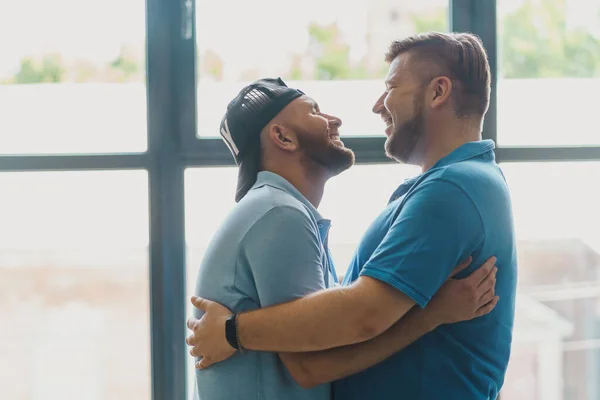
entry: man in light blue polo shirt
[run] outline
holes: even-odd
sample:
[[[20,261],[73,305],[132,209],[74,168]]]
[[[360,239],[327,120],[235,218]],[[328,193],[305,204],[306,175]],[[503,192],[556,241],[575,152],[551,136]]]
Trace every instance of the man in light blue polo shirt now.
[[[227,217],[208,248],[199,272],[196,293],[220,301],[232,310],[244,311],[281,303],[335,285],[337,278],[330,258],[325,251],[329,224],[309,201],[287,180],[272,172],[264,171],[258,173],[256,183]],[[196,372],[197,391],[200,399],[241,399],[251,392],[256,398],[271,399],[281,398],[292,399],[330,399],[330,389],[327,384],[306,391],[298,386],[275,354],[264,352],[250,352],[243,355],[239,354],[209,370]]]
[[[196,293],[221,302],[233,310],[244,311],[278,304],[335,285],[338,280],[328,251],[327,240],[330,223],[316,210],[324,190],[313,182],[324,182],[353,165],[355,155],[339,141],[338,129],[342,122],[335,117],[318,112],[318,106],[300,90],[287,87],[280,79],[262,79],[242,89],[230,103],[221,124],[220,133],[239,166],[238,182],[235,199],[237,204],[223,222],[209,244],[198,274]],[[226,400],[247,398],[270,399],[330,399],[330,388],[327,384],[307,391],[296,384],[276,354],[263,352],[250,352],[243,356],[239,354],[214,369],[196,372],[196,395],[201,400]]]
[[[410,37],[392,44],[386,58],[390,63],[385,92],[372,109],[386,122],[386,153],[396,160],[421,166],[422,174],[400,186],[391,198],[388,206],[368,229],[360,243],[343,286],[324,290],[284,304],[243,313],[231,312],[219,304],[198,298],[193,303],[207,313],[200,319],[189,322],[194,335],[187,342],[207,360],[203,366],[208,371],[240,349],[286,352],[320,351],[372,340],[385,332],[398,320],[406,320],[421,309],[427,310],[454,265],[471,254],[474,262],[468,273],[491,255],[497,256],[497,290],[500,300],[494,310],[485,316],[458,323],[441,325],[406,348],[365,371],[334,382],[334,398],[346,400],[359,399],[424,399],[496,399],[503,383],[511,348],[517,270],[514,231],[509,193],[503,175],[494,160],[493,142],[481,140],[483,118],[489,104],[490,72],[486,54],[480,40],[471,34],[431,33]],[[226,339],[226,328],[232,322],[237,343],[234,347]]]
[[[235,312],[242,312],[286,302],[336,285],[337,279],[327,245],[330,223],[317,212],[326,180],[351,166],[354,156],[339,139],[340,120],[319,110],[318,105],[298,90],[287,87],[281,80],[262,79],[243,89],[229,105],[221,126],[221,133],[240,167],[236,195],[237,203],[213,237],[200,267],[196,290],[197,294],[222,303]],[[441,323],[472,318],[489,312],[493,308],[494,288],[493,261],[467,279],[459,281],[450,280],[437,297],[437,306],[432,304],[426,312],[417,313],[374,341],[331,353],[279,353],[257,352],[239,353],[212,368],[196,371],[196,394],[199,399],[330,399],[332,386],[314,380],[305,371],[324,370],[331,379],[344,376],[371,366],[404,347]],[[227,339],[232,346],[237,346],[237,336],[228,329]]]

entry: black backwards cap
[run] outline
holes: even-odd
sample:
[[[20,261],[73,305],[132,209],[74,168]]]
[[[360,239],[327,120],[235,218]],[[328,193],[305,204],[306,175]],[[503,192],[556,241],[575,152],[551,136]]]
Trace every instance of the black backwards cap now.
[[[255,183],[260,167],[260,134],[263,128],[293,100],[305,94],[302,91],[288,87],[281,78],[266,78],[258,80],[243,88],[233,100],[228,104],[226,113],[223,118],[220,125],[220,134],[231,152],[239,169],[235,201],[239,202]]]

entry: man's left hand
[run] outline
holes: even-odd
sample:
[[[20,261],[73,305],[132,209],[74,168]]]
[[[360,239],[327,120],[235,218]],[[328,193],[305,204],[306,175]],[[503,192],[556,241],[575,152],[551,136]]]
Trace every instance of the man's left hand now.
[[[225,335],[225,324],[227,320],[232,314],[230,310],[218,303],[194,296],[191,300],[193,305],[204,312],[204,314],[201,319],[190,318],[187,322],[187,326],[193,333],[186,338],[186,343],[193,348],[189,351],[191,355],[200,358],[200,361],[196,363],[196,368],[203,369],[231,357],[236,351],[228,342]]]
[[[496,274],[497,270],[495,257],[491,257],[480,267],[463,279],[456,279],[454,276],[469,265],[472,259],[470,256],[467,261],[455,268],[452,275],[433,297],[425,309],[426,316],[436,325],[447,324],[470,320],[490,313],[495,307],[499,299],[495,294]]]

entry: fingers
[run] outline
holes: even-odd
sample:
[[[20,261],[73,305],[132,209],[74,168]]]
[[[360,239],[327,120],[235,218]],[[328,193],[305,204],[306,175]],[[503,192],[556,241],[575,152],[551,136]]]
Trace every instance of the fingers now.
[[[477,291],[480,296],[484,294],[488,291],[495,288],[496,281],[497,267],[493,267],[492,271],[491,271],[479,285],[477,288]]]
[[[188,330],[189,328],[192,332],[193,333],[188,336],[187,336],[185,340],[187,345],[189,346],[193,346],[197,343],[195,343],[195,338],[194,334],[196,326],[196,324],[200,321],[197,319],[193,318],[189,318],[186,323]]]
[[[202,357],[202,358],[200,361],[196,362],[195,367],[200,370],[208,368],[211,364],[212,365],[206,357]]]
[[[487,260],[485,262],[481,267],[477,269],[469,276],[465,278],[475,284],[475,286],[479,286],[488,276],[491,272],[495,266],[496,258],[492,256]]]
[[[189,318],[186,323],[187,328],[191,330],[194,330],[196,324],[199,320],[195,318]]]
[[[199,352],[199,351],[196,347],[192,347],[189,351],[189,354],[194,357],[202,357],[202,356]]]
[[[490,289],[480,297],[479,302],[478,300],[479,305],[484,306],[494,299],[495,295],[494,288]]]
[[[191,299],[191,303],[197,308],[201,310],[206,312],[207,311],[208,301],[200,297],[196,296],[192,296]]]
[[[461,271],[468,267],[471,264],[472,260],[472,256],[469,256],[468,258],[456,267],[455,267],[450,276],[451,277],[453,277]]]
[[[499,298],[500,297],[496,296],[491,301],[482,307],[477,310],[476,315],[477,317],[485,315],[492,311],[496,306],[498,304]]]
[[[187,345],[190,346],[194,346],[196,344],[194,334],[187,336],[185,340]]]

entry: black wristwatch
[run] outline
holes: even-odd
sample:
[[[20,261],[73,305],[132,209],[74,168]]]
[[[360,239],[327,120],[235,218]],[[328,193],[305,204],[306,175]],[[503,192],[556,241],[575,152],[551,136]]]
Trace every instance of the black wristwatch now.
[[[225,327],[225,333],[227,341],[234,349],[239,350],[239,347],[237,331],[237,324],[236,322],[237,314],[234,314],[226,320]]]

